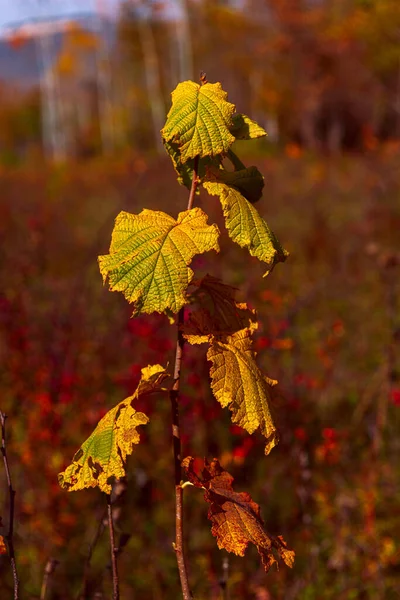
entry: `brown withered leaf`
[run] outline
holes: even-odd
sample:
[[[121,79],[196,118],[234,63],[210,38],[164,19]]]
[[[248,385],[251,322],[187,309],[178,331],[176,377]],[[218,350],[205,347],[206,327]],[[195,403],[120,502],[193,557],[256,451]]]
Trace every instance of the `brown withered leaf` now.
[[[273,536],[267,533],[261,516],[259,507],[247,492],[235,492],[232,487],[233,477],[221,467],[217,459],[213,459],[210,463],[205,460],[201,479],[193,470],[193,457],[187,457],[182,461],[182,466],[190,482],[196,487],[205,489],[205,499],[210,505],[208,517],[212,523],[212,534],[216,537],[218,547],[242,556],[250,542],[256,546],[261,558],[266,573],[274,563],[278,563],[274,551],[290,569],[293,565],[295,553],[288,549],[287,545],[282,536]]]
[[[255,311],[248,308],[246,303],[238,303],[235,299],[236,288],[225,284],[220,280],[207,274],[201,279],[192,283],[197,287],[191,295],[191,299],[193,308],[187,321],[182,329],[185,339],[193,344],[204,343],[209,341],[211,334],[215,337],[225,337],[247,327],[253,332],[257,327],[257,323]]]

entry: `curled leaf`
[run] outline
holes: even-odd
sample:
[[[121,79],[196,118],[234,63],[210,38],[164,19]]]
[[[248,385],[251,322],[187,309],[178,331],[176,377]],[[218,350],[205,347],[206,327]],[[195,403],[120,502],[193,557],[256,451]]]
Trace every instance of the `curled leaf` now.
[[[222,88],[220,83],[200,85],[192,81],[186,81],[179,84],[172,93],[172,105],[167,117],[166,123],[162,131],[162,135],[165,141],[176,143],[180,150],[182,164],[194,157],[216,156],[227,151],[236,139],[229,130],[232,125],[232,116],[235,110],[235,106],[227,101],[227,94]]]
[[[104,282],[108,276],[111,291],[121,291],[127,300],[134,305],[133,316],[143,313],[162,312],[169,310],[176,314],[187,301],[185,291],[193,276],[193,271],[188,267],[194,256],[212,249],[219,251],[218,239],[219,231],[217,225],[207,225],[207,216],[199,207],[179,214],[177,220],[163,212],[144,209],[139,215],[122,212],[118,215],[113,232],[109,255],[99,256],[100,271]]]
[[[280,535],[276,537],[268,534],[260,514],[260,508],[247,492],[235,492],[232,487],[233,477],[221,467],[216,458],[210,464],[206,459],[201,479],[193,470],[193,458],[187,457],[182,463],[186,475],[191,483],[197,487],[205,489],[205,499],[209,504],[208,518],[212,523],[212,534],[216,537],[218,548],[243,556],[248,544],[252,543],[256,546],[261,558],[266,573],[273,564],[277,562],[274,552],[280,557],[287,566],[292,567],[294,562],[294,552],[288,549],[286,543]]]
[[[72,462],[65,471],[57,475],[60,486],[68,491],[75,491],[91,487],[99,487],[101,491],[107,494],[111,493],[111,482],[113,478],[122,478],[125,474],[125,464],[127,456],[132,453],[134,445],[139,443],[140,437],[136,429],[140,425],[146,424],[149,419],[144,413],[136,411],[132,406],[133,401],[140,396],[162,389],[160,384],[167,375],[165,369],[159,365],[154,365],[142,369],[141,379],[134,394],[120,403],[112,409],[101,419],[93,432],[74,456]]]

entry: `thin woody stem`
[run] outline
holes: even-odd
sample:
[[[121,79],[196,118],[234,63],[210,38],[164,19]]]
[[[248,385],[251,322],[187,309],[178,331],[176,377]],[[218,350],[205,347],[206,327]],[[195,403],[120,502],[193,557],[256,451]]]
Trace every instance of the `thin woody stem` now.
[[[1,412],[0,413],[1,427],[2,439],[1,448],[6,474],[9,492],[9,524],[8,533],[6,536],[13,576],[14,588],[14,600],[18,600],[19,596],[19,580],[17,571],[14,546],[13,539],[14,523],[15,491],[12,486],[12,481],[7,458],[6,447],[6,433],[5,426],[7,415]]]
[[[111,554],[112,575],[113,585],[113,600],[119,600],[119,582],[117,562],[117,550],[115,544],[114,527],[113,523],[112,508],[111,496],[107,494],[107,504],[108,520],[110,540]]]
[[[175,480],[175,496],[176,510],[175,514],[176,530],[176,537],[174,547],[176,554],[182,592],[184,600],[190,600],[192,596],[189,585],[183,546],[183,491],[181,483],[182,477],[181,460],[182,462],[181,447],[181,442],[179,422],[179,392],[182,360],[183,354],[184,340],[182,332],[182,326],[184,322],[184,307],[178,312],[177,327],[177,340],[174,373],[174,382],[170,393],[172,424]],[[187,209],[190,210],[193,206],[196,190],[199,184],[198,175],[198,169],[199,157],[195,157],[192,182]]]
[[[100,520],[99,520],[95,534],[89,546],[88,552],[85,563],[83,581],[82,588],[78,596],[78,600],[85,600],[88,595],[89,575],[91,564],[92,556],[95,548],[104,530],[105,526],[104,522],[108,512],[108,506],[103,511]]]

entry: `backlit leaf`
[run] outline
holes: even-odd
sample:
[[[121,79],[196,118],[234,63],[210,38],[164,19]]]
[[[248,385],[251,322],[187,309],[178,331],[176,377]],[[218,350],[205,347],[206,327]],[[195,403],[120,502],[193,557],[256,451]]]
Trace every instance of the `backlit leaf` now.
[[[266,573],[273,564],[278,562],[273,552],[276,552],[287,566],[292,567],[294,562],[294,552],[288,549],[286,543],[281,536],[274,537],[268,534],[260,514],[260,508],[247,492],[235,492],[232,487],[233,477],[221,467],[216,458],[210,463],[206,460],[201,479],[193,470],[193,458],[189,457],[184,459],[182,465],[190,482],[197,487],[205,489],[205,499],[210,505],[208,517],[212,524],[212,534],[216,537],[218,548],[243,556],[248,544],[252,543],[256,546],[261,558]]]
[[[220,83],[200,85],[192,81],[186,81],[179,84],[172,93],[172,106],[167,116],[167,120],[162,132],[162,136],[166,141],[175,143],[179,146],[182,164],[191,158],[217,155],[227,151],[236,138],[228,131],[232,125],[232,117],[236,107],[227,101],[227,94],[222,88]]]
[[[247,248],[251,255],[266,263],[268,267],[264,277],[272,270],[276,263],[285,261],[288,255],[288,251],[284,250],[276,237],[253,205],[236,189],[227,185],[227,184],[214,181],[206,181],[202,183],[210,194],[219,196],[223,210],[226,225],[229,235],[233,241],[242,247]]]
[[[69,491],[75,491],[91,487],[98,487],[105,493],[109,494],[111,490],[111,482],[113,478],[119,478],[125,476],[125,467],[126,457],[132,453],[134,444],[138,444],[141,439],[136,429],[139,425],[145,425],[149,419],[144,413],[138,412],[132,407],[132,403],[140,396],[162,389],[160,384],[167,375],[165,369],[159,365],[154,365],[142,369],[141,379],[134,394],[120,403],[112,409],[101,419],[93,432],[74,456],[71,465],[63,472],[58,475],[58,480],[61,487]]]
[[[195,255],[213,249],[219,251],[218,241],[219,233],[217,225],[207,225],[207,216],[199,207],[189,211],[181,212],[176,220],[167,214],[159,211],[144,210],[138,215],[122,212],[118,215],[113,232],[109,255],[99,256],[100,271],[104,281],[109,278],[110,290],[123,292],[126,299],[134,305],[133,316],[142,313],[162,312],[168,309],[175,314],[187,301],[185,291],[193,276],[193,272],[188,266]]]
[[[232,413],[232,422],[240,426],[251,434],[258,428],[266,440],[265,454],[269,454],[270,450],[277,444],[279,437],[272,419],[270,408],[271,399],[270,390],[277,382],[266,377],[256,364],[256,354],[252,349],[251,333],[250,329],[245,329],[227,337],[224,342],[214,338],[206,356],[212,363],[210,371],[212,392],[223,407],[229,407]]]
[[[267,136],[267,132],[260,126],[254,121],[247,116],[239,113],[233,116],[232,120],[233,124],[231,128],[231,133],[239,140],[246,140],[258,138],[262,137]]]

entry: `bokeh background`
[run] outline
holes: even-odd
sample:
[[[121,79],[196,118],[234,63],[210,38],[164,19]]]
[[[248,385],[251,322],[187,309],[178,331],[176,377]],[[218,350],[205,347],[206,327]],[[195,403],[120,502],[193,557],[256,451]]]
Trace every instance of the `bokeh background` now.
[[[96,257],[107,252],[114,219],[120,209],[139,213],[144,207],[176,213],[186,208],[187,191],[179,186],[159,135],[170,104],[170,93],[180,80],[196,79],[204,69],[210,82],[220,81],[239,110],[257,120],[269,133],[268,139],[238,144],[237,150],[246,165],[256,164],[265,176],[264,197],[257,206],[291,256],[264,280],[262,267],[223,233],[220,255],[205,255],[195,261],[196,275],[211,274],[238,288],[238,298],[257,309],[261,325],[255,340],[260,367],[280,383],[273,407],[282,442],[265,458],[262,439],[236,428],[210,393],[208,367],[202,347],[190,347],[185,354],[181,405],[184,455],[215,457],[235,476],[235,490],[251,492],[271,533],[282,534],[296,554],[295,568],[264,573],[254,547],[242,559],[218,550],[207,520],[207,509],[200,490],[185,490],[186,538],[191,583],[197,599],[314,600],[393,600],[400,597],[400,515],[399,488],[400,358],[399,278],[400,266],[400,5],[398,0],[185,0],[87,3],[3,0],[0,50],[0,222],[2,257],[0,265],[0,409],[7,413],[7,448],[16,496],[15,544],[23,599],[66,600],[78,597],[86,576],[86,599],[111,597],[108,531],[103,525],[104,499],[96,489],[69,494],[59,488],[56,477],[107,410],[134,391],[142,365],[173,362],[175,333],[164,316],[130,319],[130,309],[122,297],[103,288]],[[126,490],[115,507],[122,599],[176,600],[180,593],[174,551],[174,499],[169,400],[155,396],[139,407],[150,416],[150,424],[142,430],[142,442],[129,460]],[[0,557],[0,598],[12,598],[12,577],[7,555]],[[217,200],[203,193],[197,202],[224,229]],[[0,514],[7,533],[8,494],[3,470],[0,475]],[[228,594],[220,583],[228,557]],[[89,570],[84,566],[97,533]]]

